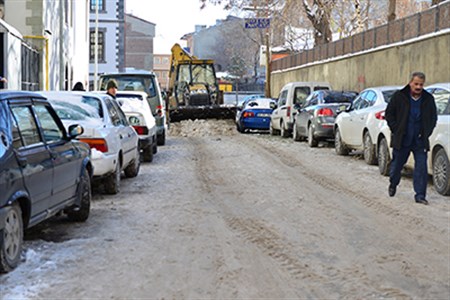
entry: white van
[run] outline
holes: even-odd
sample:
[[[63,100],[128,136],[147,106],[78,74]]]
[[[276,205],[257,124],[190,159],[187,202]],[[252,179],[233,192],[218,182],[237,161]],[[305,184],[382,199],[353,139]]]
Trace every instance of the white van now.
[[[287,84],[281,89],[278,100],[277,107],[272,113],[271,118],[270,133],[273,135],[280,133],[282,137],[287,137],[292,133],[293,123],[295,119],[295,115],[296,109],[294,109],[294,105],[302,105],[309,94],[314,91],[319,90],[332,90],[331,85],[327,82],[292,82]]]

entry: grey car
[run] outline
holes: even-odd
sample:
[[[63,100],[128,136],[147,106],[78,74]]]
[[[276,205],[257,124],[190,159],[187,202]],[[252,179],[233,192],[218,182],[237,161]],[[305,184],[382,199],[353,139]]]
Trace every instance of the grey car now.
[[[320,140],[334,139],[334,132],[333,130],[335,118],[339,112],[344,110],[350,106],[357,94],[356,92],[345,91],[319,90],[313,92],[307,97],[303,106],[297,105],[294,107],[298,111],[295,118],[293,126],[293,136],[296,141],[307,139],[310,147],[316,147]]]

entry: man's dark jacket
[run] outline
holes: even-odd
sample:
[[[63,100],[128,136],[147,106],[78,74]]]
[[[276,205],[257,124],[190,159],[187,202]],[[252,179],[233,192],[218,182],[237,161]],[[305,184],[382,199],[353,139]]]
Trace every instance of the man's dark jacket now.
[[[403,138],[406,133],[410,108],[410,86],[406,85],[404,88],[398,91],[392,96],[386,109],[385,116],[387,122],[392,134],[391,137],[391,147],[397,149],[401,148]],[[429,141],[429,137],[432,133],[437,121],[437,113],[434,98],[430,93],[423,89],[422,94],[421,114],[422,122],[422,130],[420,134],[423,139],[426,151],[430,149]]]

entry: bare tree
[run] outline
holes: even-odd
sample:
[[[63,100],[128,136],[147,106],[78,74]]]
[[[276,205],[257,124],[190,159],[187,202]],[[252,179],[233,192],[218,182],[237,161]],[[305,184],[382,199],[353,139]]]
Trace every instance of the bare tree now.
[[[327,43],[332,41],[332,34],[331,30],[330,21],[331,12],[335,5],[336,0],[313,0],[312,5],[310,5],[308,0],[303,0],[303,5],[308,18],[311,22],[315,30],[314,35],[315,45],[319,45]]]
[[[389,0],[388,14],[387,21],[390,22],[394,21],[396,18],[396,4],[397,0]]]

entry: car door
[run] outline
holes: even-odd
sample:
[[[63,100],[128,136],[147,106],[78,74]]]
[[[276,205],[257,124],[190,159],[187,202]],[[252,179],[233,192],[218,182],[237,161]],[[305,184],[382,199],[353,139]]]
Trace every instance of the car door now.
[[[319,101],[319,96],[318,92],[313,92],[306,100],[305,106],[303,107],[297,115],[297,119],[298,125],[297,124],[298,131],[301,136],[307,136],[309,119],[310,120],[311,119],[314,112],[314,108],[318,105]]]
[[[49,205],[52,193],[53,182],[52,181],[54,168],[51,156],[42,138],[32,109],[31,100],[25,100],[18,102],[10,103],[10,108],[13,117],[12,128],[13,146],[18,162],[22,169],[24,184],[29,194],[30,201],[32,202],[31,207],[30,224],[34,223],[45,218],[47,209]]]
[[[39,123],[40,130],[49,152],[52,159],[54,171],[53,174],[53,190],[50,202],[50,207],[54,207],[74,197],[75,196],[80,170],[82,156],[80,152],[75,148],[71,142],[66,139],[66,135],[62,123],[58,122],[57,116],[48,103],[36,101],[33,107]]]
[[[339,119],[339,130],[342,142],[347,145],[354,146],[353,141],[353,136],[355,131],[353,128],[354,125],[353,120],[355,118],[356,112],[360,109],[361,103],[365,101],[365,96],[367,93],[367,91],[363,91],[353,102],[350,111],[344,111],[340,113],[338,117]]]
[[[286,111],[286,105],[288,90],[286,89],[281,92],[278,101],[277,107],[272,113],[271,117],[272,127],[277,130],[278,130],[282,129],[280,128],[281,120]]]
[[[129,163],[136,155],[137,139],[136,133],[132,127],[128,123],[125,116],[120,108],[115,101],[105,97],[105,102],[109,115],[111,119],[111,122],[115,129],[116,133],[120,140],[123,158],[122,166],[126,167]]]
[[[372,105],[376,102],[377,98],[377,94],[372,90],[368,90],[363,99],[365,100],[361,102],[358,109],[354,111],[353,124],[351,133],[353,138],[353,144],[357,146],[363,146],[363,132],[367,122],[368,115],[368,111]]]

